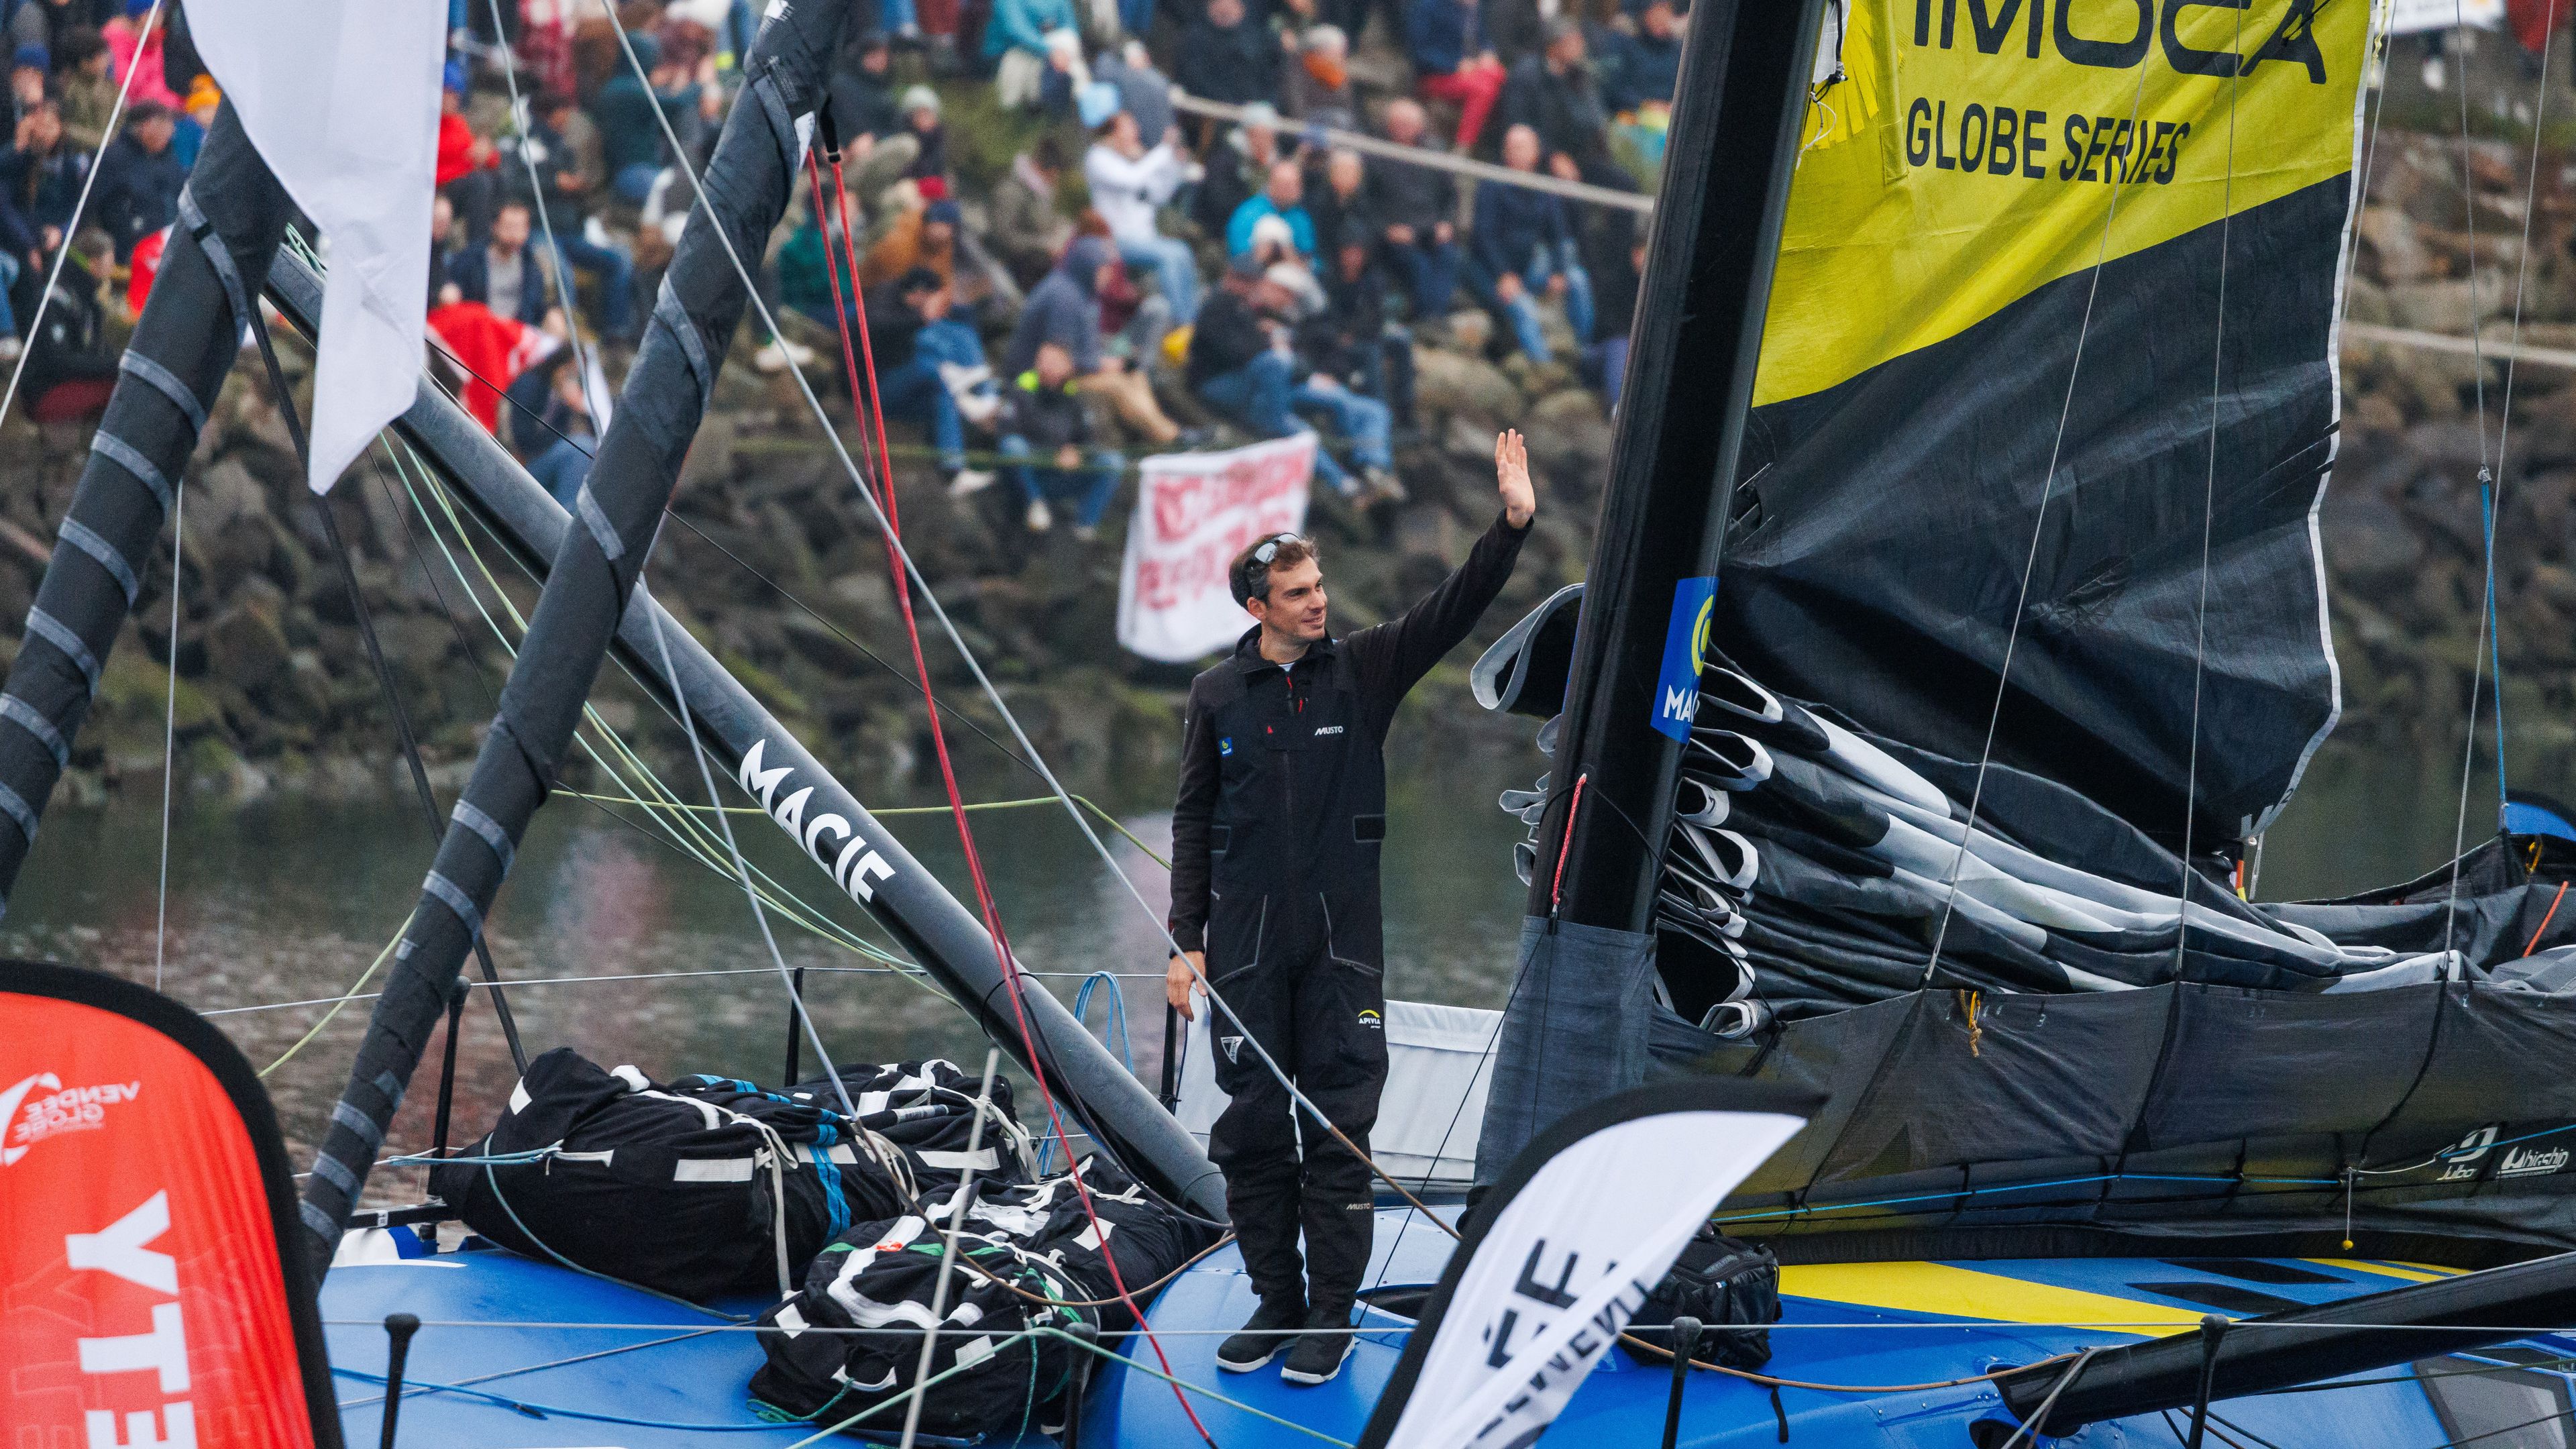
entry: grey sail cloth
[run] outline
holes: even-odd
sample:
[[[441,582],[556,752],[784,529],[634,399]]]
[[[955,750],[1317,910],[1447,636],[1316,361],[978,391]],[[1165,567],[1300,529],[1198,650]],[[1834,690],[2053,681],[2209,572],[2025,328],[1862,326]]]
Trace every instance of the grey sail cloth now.
[[[1645,1081],[1649,1061],[1648,1035],[1653,1009],[1653,939],[1643,934],[1529,917],[1522,924],[1519,966],[1504,1017],[1478,1142],[1474,1182],[1491,1186],[1527,1144],[1566,1112]]]
[[[182,201],[183,223],[172,229],[163,262],[70,502],[21,645],[0,688],[0,912],[32,846],[42,812],[69,761],[114,643],[137,602],[177,487],[210,409],[239,351],[247,292],[268,269],[293,208],[225,104],[220,108]],[[204,240],[191,219],[207,223]],[[21,410],[37,400],[21,395]]]
[[[327,1263],[468,951],[493,904],[520,836],[552,787],[591,688],[653,542],[747,298],[730,255],[756,260],[784,209],[803,155],[802,119],[813,112],[851,7],[843,0],[778,7],[764,22],[743,64],[746,87],[728,116],[616,408],[551,569],[464,794],[406,928],[304,1195],[303,1215],[317,1272]]]

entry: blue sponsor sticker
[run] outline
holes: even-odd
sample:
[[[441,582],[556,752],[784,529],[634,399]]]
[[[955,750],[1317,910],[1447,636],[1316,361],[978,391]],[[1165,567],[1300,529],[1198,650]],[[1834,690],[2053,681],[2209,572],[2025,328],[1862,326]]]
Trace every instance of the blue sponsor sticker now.
[[[1230,737],[1221,737],[1219,741],[1219,751],[1221,756],[1231,756],[1233,743]]]
[[[1653,703],[1651,723],[1655,730],[1677,740],[1687,740],[1698,703],[1698,679],[1707,655],[1717,580],[1710,576],[1684,579],[1678,582]]]

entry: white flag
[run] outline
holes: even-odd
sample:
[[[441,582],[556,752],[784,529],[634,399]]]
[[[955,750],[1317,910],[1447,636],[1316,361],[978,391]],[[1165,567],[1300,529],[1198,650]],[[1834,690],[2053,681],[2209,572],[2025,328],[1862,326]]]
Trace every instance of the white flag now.
[[[1712,1077],[1634,1089],[1575,1112],[1551,1127],[1517,1158],[1448,1264],[1360,1441],[1362,1449],[1499,1449],[1530,1444],[1551,1424],[1721,1199],[1802,1127],[1819,1100],[1775,1086]]]
[[[321,493],[413,399],[424,362],[424,324],[447,0],[392,0],[353,5],[341,0],[189,0],[189,21],[195,43],[260,154],[296,203],[320,226],[329,249],[310,439],[313,489]]]
[[[1309,431],[1218,453],[1163,454],[1144,459],[1122,567],[1117,632],[1121,647],[1148,659],[1184,663],[1230,647],[1252,622],[1230,593],[1228,569],[1237,552],[1259,539],[1304,528],[1318,439]]]

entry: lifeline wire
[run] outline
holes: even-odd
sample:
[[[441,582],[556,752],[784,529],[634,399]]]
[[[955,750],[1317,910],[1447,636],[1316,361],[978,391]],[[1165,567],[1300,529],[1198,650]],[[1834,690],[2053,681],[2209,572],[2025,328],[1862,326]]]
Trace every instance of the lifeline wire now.
[[[141,49],[149,43],[162,10],[163,0],[152,0],[137,38],[136,61],[128,64],[105,124],[99,149],[93,153],[73,209],[62,230],[62,238],[43,291],[25,329],[30,343],[22,349],[12,370],[5,391],[0,391],[0,423],[5,421],[25,371],[35,351],[34,340],[72,249],[71,243],[99,173],[99,161],[115,136],[140,64]]]
[[[1187,959],[1163,919],[1156,913],[1073,802],[1070,793],[1045,762],[922,575],[900,539],[887,510],[848,451],[802,368],[790,358],[786,367],[844,469],[877,520],[887,548],[903,574],[920,586],[923,599],[984,695],[988,698],[1030,761],[1105,864],[1152,923],[1173,954]],[[1411,1201],[1455,1240],[1458,1230],[1413,1197],[1403,1185],[1340,1132],[1295,1083],[1257,1037],[1246,1035],[1262,1062],[1294,1102],[1382,1180]],[[775,319],[730,236],[720,228],[715,233],[745,289],[749,306],[775,334]],[[701,184],[668,118],[657,110],[656,118],[680,168],[695,188]],[[646,76],[628,33],[612,8],[608,14],[630,66],[640,78]],[[1193,972],[1214,1003],[1241,1025],[1241,1020],[1208,980],[1203,970],[1193,967]],[[863,309],[860,315],[861,339],[865,344],[865,318]]]
[[[2029,547],[1998,674],[1994,699],[1978,760],[1963,833],[1947,874],[1943,908],[1922,981],[1929,984],[1938,966],[1957,899],[1959,878],[1974,834],[2017,644],[2044,535],[2044,525],[2075,395],[2120,197],[2128,184],[2125,179],[2112,189],[2082,313],[2047,470],[2044,474]],[[2132,129],[2141,110],[2148,68],[2142,65],[2129,119]],[[2177,931],[2183,929],[2183,913],[2178,912]]]

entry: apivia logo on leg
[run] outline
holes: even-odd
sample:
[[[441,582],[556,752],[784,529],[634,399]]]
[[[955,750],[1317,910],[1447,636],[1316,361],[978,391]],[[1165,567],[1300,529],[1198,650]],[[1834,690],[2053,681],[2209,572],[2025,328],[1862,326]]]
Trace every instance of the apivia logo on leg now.
[[[1708,649],[1717,579],[1710,576],[1684,579],[1678,582],[1653,704],[1651,724],[1656,731],[1678,740],[1687,740],[1698,703],[1698,682]]]

